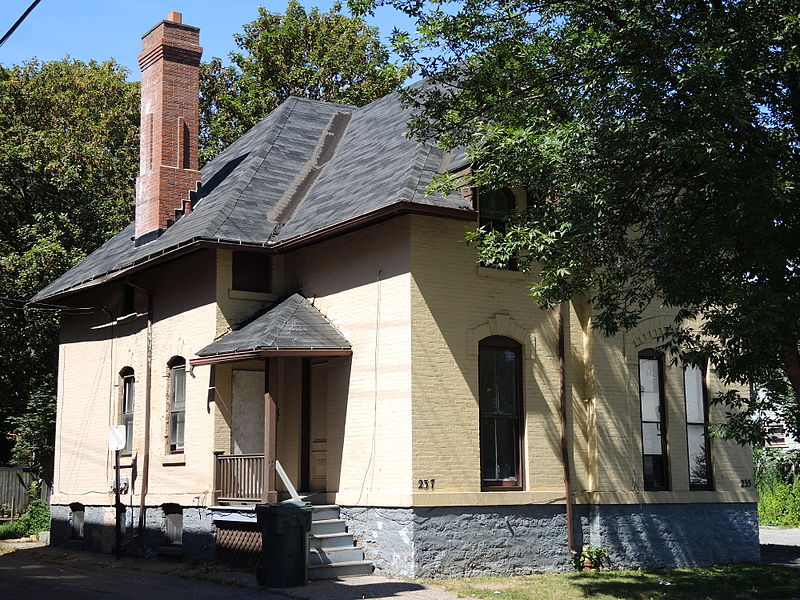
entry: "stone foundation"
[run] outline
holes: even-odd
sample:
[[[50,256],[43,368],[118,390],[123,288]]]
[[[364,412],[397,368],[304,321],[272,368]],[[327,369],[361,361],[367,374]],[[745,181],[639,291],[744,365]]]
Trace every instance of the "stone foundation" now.
[[[108,553],[115,552],[115,518],[113,506],[84,506],[83,538],[73,536],[72,509],[69,505],[51,505],[51,518],[50,545]],[[122,547],[127,554],[138,556],[152,556],[167,545],[164,511],[160,506],[146,507],[145,525],[143,533],[138,530],[139,507],[126,507],[124,523],[122,530]],[[178,547],[173,546],[171,554],[178,552],[185,558],[199,560],[214,560],[215,530],[210,511],[205,507],[182,507],[183,525],[182,544]]]
[[[406,577],[453,577],[485,574],[522,574],[540,571],[567,571],[572,569],[572,560],[566,546],[566,523],[563,505],[521,505],[517,506],[407,508],[377,508],[341,507],[350,531],[365,548],[365,556],[384,574]],[[734,504],[691,504],[575,506],[574,535],[577,548],[585,544],[601,545],[609,549],[614,567],[672,567],[755,561],[760,560],[756,505],[752,503]]]

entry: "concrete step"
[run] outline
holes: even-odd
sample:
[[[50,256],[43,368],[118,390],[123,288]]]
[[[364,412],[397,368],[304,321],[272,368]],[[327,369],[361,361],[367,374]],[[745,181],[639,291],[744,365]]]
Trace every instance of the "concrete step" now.
[[[309,565],[330,564],[334,564],[364,561],[363,550],[357,547],[349,547],[347,548],[329,548],[325,549],[311,548],[309,555]]]
[[[313,508],[312,521],[324,520],[340,519],[340,508],[336,505],[314,505]]]
[[[341,519],[326,519],[320,520],[312,521],[311,531],[312,535],[339,533],[344,533],[346,530],[345,521]]]
[[[310,542],[312,548],[332,549],[335,548],[350,548],[354,546],[354,541],[352,535],[348,533],[334,533],[332,534],[312,534]]]
[[[309,567],[308,572],[310,580],[333,579],[341,577],[347,577],[369,575],[373,573],[373,566],[371,562],[363,561],[355,561],[332,564],[314,565]]]

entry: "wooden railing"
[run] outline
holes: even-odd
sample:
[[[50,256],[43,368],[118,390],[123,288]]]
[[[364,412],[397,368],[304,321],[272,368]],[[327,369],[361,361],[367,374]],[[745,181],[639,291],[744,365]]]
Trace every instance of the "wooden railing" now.
[[[264,462],[264,454],[225,455],[220,453],[215,453],[215,502],[260,502],[262,497]]]

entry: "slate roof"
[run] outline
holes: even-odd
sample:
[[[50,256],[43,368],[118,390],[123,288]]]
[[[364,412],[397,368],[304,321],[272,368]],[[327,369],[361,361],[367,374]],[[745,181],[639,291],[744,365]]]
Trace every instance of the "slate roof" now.
[[[32,300],[39,301],[112,275],[192,242],[202,241],[242,243],[276,247],[398,203],[452,209],[469,213],[471,209],[460,194],[426,196],[424,190],[439,169],[444,155],[442,151],[404,136],[409,115],[395,92],[361,108],[292,97],[288,99],[202,169],[202,187],[193,211],[179,219],[158,238],[135,248],[132,223],[76,266],[39,292]]]
[[[298,294],[294,294],[238,329],[226,334],[218,340],[199,350],[196,354],[201,357],[256,351],[307,349],[305,350],[341,349],[350,349],[350,343],[327,318],[320,313],[307,299]]]

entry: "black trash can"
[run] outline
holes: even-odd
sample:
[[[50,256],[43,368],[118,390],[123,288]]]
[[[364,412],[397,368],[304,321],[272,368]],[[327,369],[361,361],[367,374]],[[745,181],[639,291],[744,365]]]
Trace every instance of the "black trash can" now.
[[[261,560],[256,572],[257,580],[260,585],[278,588],[300,586],[307,584],[309,544],[313,508],[309,503],[292,501],[278,504],[259,504],[255,507],[258,523],[262,536],[262,553]]]

